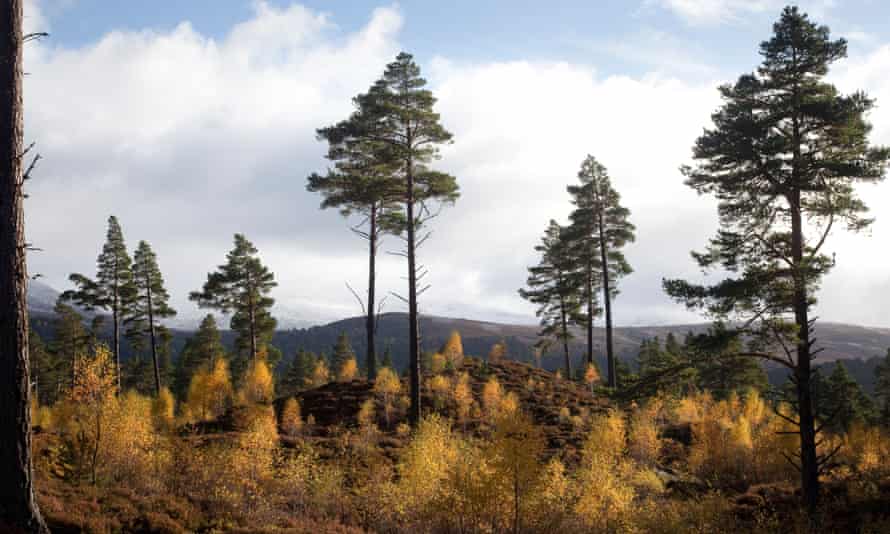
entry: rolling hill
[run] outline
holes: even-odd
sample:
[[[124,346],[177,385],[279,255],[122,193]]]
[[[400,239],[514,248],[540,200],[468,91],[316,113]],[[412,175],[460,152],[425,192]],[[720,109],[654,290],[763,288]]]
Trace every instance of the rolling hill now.
[[[510,359],[526,362],[533,362],[532,346],[537,338],[537,326],[506,324],[474,320],[433,316],[421,316],[420,323],[423,350],[438,350],[453,330],[461,334],[466,354],[485,356],[494,343],[503,340],[507,343]],[[874,328],[838,323],[821,322],[817,324],[817,335],[820,346],[825,348],[816,363],[840,360],[864,360],[883,355],[890,346],[890,328]],[[365,351],[364,317],[353,317],[318,326],[284,329],[276,332],[272,342],[283,352],[286,360],[292,357],[300,347],[318,353],[329,351],[342,331],[348,335],[357,354],[362,355]],[[702,332],[708,324],[696,324],[660,326],[618,327],[615,331],[615,346],[618,357],[625,361],[634,361],[642,340],[658,336],[663,340],[670,332],[681,339],[689,331]],[[407,332],[408,322],[406,313],[387,313],[380,316],[378,323],[378,354],[382,355],[385,347],[389,346],[395,366],[402,367],[407,364],[408,354]],[[53,308],[59,292],[45,284],[35,281],[30,284],[29,301],[33,326],[42,337],[49,339],[52,335]],[[184,328],[173,328],[174,338],[173,345],[175,355],[193,331]],[[582,332],[576,331],[576,341],[571,345],[572,358],[579,363],[584,351]],[[555,369],[561,365],[561,360],[555,353],[543,357],[541,364],[548,369]],[[602,352],[604,333],[603,328],[595,328],[595,350]],[[235,335],[227,330],[222,333],[224,342],[231,345]],[[129,356],[130,350],[124,342],[123,357]]]

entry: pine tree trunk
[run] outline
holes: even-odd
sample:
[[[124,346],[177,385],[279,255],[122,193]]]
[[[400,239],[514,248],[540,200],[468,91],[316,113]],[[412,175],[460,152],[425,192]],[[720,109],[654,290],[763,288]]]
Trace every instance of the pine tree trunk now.
[[[811,386],[811,357],[810,328],[808,316],[808,299],[804,260],[804,245],[800,183],[801,161],[801,141],[802,137],[798,113],[801,106],[800,88],[795,83],[794,90],[794,111],[792,117],[792,134],[793,150],[791,179],[794,189],[793,198],[789,199],[791,215],[791,241],[794,283],[793,305],[796,325],[798,330],[797,359],[795,373],[797,380],[798,414],[801,452],[800,465],[802,496],[811,521],[815,519],[819,501],[820,486],[819,479],[819,461],[816,447],[815,422]],[[792,61],[797,62],[796,54]]]
[[[256,332],[256,313],[253,293],[253,289],[250,284],[250,279],[248,274],[248,307],[249,319],[250,353],[249,361],[256,359],[258,347]]]
[[[571,363],[568,340],[568,322],[564,304],[561,301],[560,305],[562,338],[565,362],[566,376],[567,379],[571,379]]]
[[[589,258],[587,268],[587,319],[586,323],[587,337],[587,361],[588,365],[593,365],[593,328],[594,308],[593,301],[594,297],[593,280],[593,271],[592,258]]]
[[[119,394],[122,391],[121,384],[122,371],[120,357],[120,312],[119,289],[117,274],[115,274],[115,285],[113,291],[112,309],[113,327],[113,349],[115,361],[117,382],[117,390]],[[117,258],[115,261],[115,273],[117,273]]]
[[[366,363],[368,379],[373,381],[376,377],[375,325],[376,316],[375,305],[375,268],[377,245],[377,205],[371,207],[369,223],[369,270],[366,329],[367,342]]]
[[[406,207],[408,223],[407,232],[407,247],[409,294],[409,325],[410,377],[410,401],[409,420],[412,426],[416,428],[421,418],[421,400],[420,381],[421,377],[416,282],[415,247],[415,220],[413,163],[410,158],[406,161],[407,189],[407,203]],[[408,133],[408,141],[410,147],[411,140],[409,128]]]
[[[810,328],[808,316],[808,299],[806,282],[803,278],[803,242],[799,192],[798,197],[791,207],[792,217],[792,253],[795,266],[794,273],[794,307],[795,321],[798,332],[796,376],[801,457],[801,485],[803,500],[812,520],[815,516],[819,502],[820,485],[818,475],[819,470],[816,443],[815,421],[811,388],[811,379]]]
[[[151,279],[146,275],[147,291],[147,302],[150,340],[152,356],[156,396],[160,396],[161,385],[159,365],[157,352],[156,335],[155,325],[153,317],[153,306],[151,288]]]
[[[30,384],[28,352],[27,269],[25,251],[23,199],[23,106],[22,85],[23,9],[22,0],[0,0],[0,474],[0,531],[48,533],[34,498],[31,457]]]
[[[616,363],[614,358],[612,324],[611,305],[610,284],[606,245],[602,209],[600,205],[599,220],[600,250],[602,265],[603,291],[604,300],[605,320],[608,384],[610,388],[617,388],[617,383]]]

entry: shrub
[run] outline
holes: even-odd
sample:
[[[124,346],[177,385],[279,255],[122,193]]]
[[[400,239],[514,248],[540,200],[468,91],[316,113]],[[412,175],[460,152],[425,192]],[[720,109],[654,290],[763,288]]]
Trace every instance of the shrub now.
[[[330,382],[330,373],[327,364],[323,358],[319,358],[315,365],[311,375],[307,380],[307,386],[310,388],[315,388]]]
[[[244,382],[242,392],[242,396],[245,402],[252,404],[262,403],[267,404],[271,402],[274,398],[274,379],[265,358],[257,357],[251,361],[244,377]]]
[[[375,426],[375,416],[376,408],[374,398],[369,398],[362,403],[357,414],[357,421],[360,427],[365,428],[371,428]]]
[[[628,451],[631,458],[644,465],[653,466],[658,462],[661,444],[656,423],[656,416],[661,404],[657,401],[651,401],[647,405],[633,409],[630,418],[628,432]]]
[[[578,482],[583,489],[579,494],[574,510],[580,520],[589,528],[608,530],[624,530],[627,514],[635,495],[633,488],[629,480],[634,473],[632,468],[624,458],[626,434],[624,419],[619,413],[613,411],[607,414],[595,417],[592,422],[590,434],[582,449],[582,463],[577,474]]]
[[[374,392],[382,398],[384,417],[387,427],[391,422],[392,413],[394,408],[393,403],[395,398],[401,391],[401,384],[398,376],[390,367],[383,367],[378,371],[374,386]]]
[[[358,365],[356,359],[353,357],[344,361],[343,363],[338,371],[337,380],[343,382],[351,381],[358,376]]]
[[[496,418],[502,401],[502,388],[496,377],[491,377],[486,383],[483,388],[482,395],[482,402],[484,411],[487,418],[492,422]]]
[[[454,384],[453,395],[453,399],[456,406],[458,420],[462,422],[470,415],[470,411],[474,401],[469,376],[465,371],[457,376]]]
[[[232,390],[227,361],[220,357],[209,370],[206,366],[201,366],[192,378],[189,387],[187,399],[187,413],[197,420],[207,420],[216,418],[223,414],[232,402]]]
[[[152,418],[157,429],[168,429],[172,427],[174,421],[175,407],[175,400],[170,389],[163,386],[157,397],[153,400],[151,409],[152,413]]]
[[[302,428],[301,412],[299,403],[296,398],[291,397],[286,400],[282,409],[280,426],[284,435],[292,437],[297,436]]]
[[[430,390],[432,394],[436,408],[441,409],[443,408],[451,393],[451,382],[446,376],[440,375],[436,375],[427,381],[427,386]]]

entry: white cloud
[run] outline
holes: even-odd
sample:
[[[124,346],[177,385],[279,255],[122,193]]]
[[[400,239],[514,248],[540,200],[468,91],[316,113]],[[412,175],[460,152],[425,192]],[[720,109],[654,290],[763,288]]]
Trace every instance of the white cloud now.
[[[294,313],[300,320],[323,321],[357,313],[356,306],[343,281],[364,288],[366,262],[364,245],[335,211],[318,211],[319,198],[305,191],[305,175],[327,166],[314,130],[348,115],[351,96],[366,89],[399,50],[400,12],[393,8],[376,9],[362,29],[345,35],[325,16],[297,5],[279,9],[259,2],[253,16],[220,39],[207,38],[186,22],[167,32],[114,32],[83,48],[67,49],[45,42],[28,48],[26,93],[27,133],[46,158],[32,186],[28,209],[28,238],[46,251],[31,256],[31,271],[43,273],[50,284],[64,289],[68,272],[93,273],[108,214],[118,214],[131,248],[141,238],[153,243],[179,309],[187,316],[198,313],[185,298],[224,257],[235,231],[252,238],[279,281],[277,314]],[[458,63],[440,57],[425,65],[445,125],[455,133],[455,143],[444,150],[441,168],[457,175],[464,196],[432,223],[433,237],[420,252],[420,261],[429,265],[432,287],[421,302],[426,313],[533,322],[532,309],[515,294],[525,282],[526,266],[537,260],[532,249],[550,218],[564,220],[571,207],[565,189],[589,152],[607,165],[638,226],[638,241],[626,251],[637,272],[623,281],[615,315],[619,324],[666,323],[696,318],[661,294],[661,278],[698,274],[687,252],[702,247],[717,225],[714,204],[685,187],[677,168],[689,158],[691,145],[718,104],[717,81],[689,81],[657,74],[637,78],[599,75],[591,66],[558,62]],[[826,282],[819,314],[828,319],[887,324],[881,304],[863,296],[890,283],[873,258],[874,246],[890,237],[890,220],[879,219],[872,241],[858,237],[839,242],[839,272]],[[886,47],[838,72],[839,85],[867,89],[888,104],[890,53]],[[380,255],[380,293],[402,290],[405,266],[399,257]],[[890,143],[889,118],[880,107],[875,137]],[[872,198],[888,192],[884,185],[866,191]],[[383,251],[397,249],[400,243],[390,238]],[[856,275],[859,265],[876,265]],[[400,309],[395,298],[388,309]]]
[[[644,7],[660,7],[672,12],[691,25],[709,25],[735,23],[749,16],[767,13],[774,15],[778,14],[782,7],[788,4],[787,0],[644,0]],[[835,4],[834,0],[813,0],[799,3],[802,9],[817,17],[821,16]]]

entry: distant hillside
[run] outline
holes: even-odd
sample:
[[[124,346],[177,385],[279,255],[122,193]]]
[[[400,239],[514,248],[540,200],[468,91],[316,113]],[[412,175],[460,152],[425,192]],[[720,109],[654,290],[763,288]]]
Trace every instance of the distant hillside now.
[[[537,327],[532,325],[515,325],[422,315],[420,322],[423,350],[438,350],[453,330],[460,332],[466,354],[485,356],[492,345],[502,339],[507,342],[511,359],[526,362],[534,360],[531,348],[537,338]],[[890,346],[890,330],[833,323],[818,323],[817,330],[819,345],[826,348],[817,362],[822,361],[867,359],[884,354]],[[329,352],[341,331],[348,334],[356,351],[361,355],[365,350],[364,318],[357,317],[309,328],[276,332],[274,342],[289,358],[300,346],[315,352]],[[641,343],[644,339],[657,337],[664,339],[670,332],[681,339],[689,331],[700,332],[707,328],[705,324],[648,327],[618,327],[615,332],[615,346],[618,358],[632,362],[636,357]],[[378,329],[379,350],[381,355],[385,346],[391,343],[394,362],[399,366],[407,364],[407,315],[403,313],[388,313],[380,317]],[[571,348],[573,359],[579,363],[585,350],[582,335],[579,331]],[[556,352],[544,356],[543,367],[554,370],[562,363]],[[595,330],[595,345],[597,352],[601,353],[605,334],[601,327]]]
[[[503,339],[507,344],[511,359],[526,362],[533,362],[532,346],[537,338],[537,327],[533,325],[515,325],[446,317],[422,316],[420,322],[423,350],[438,350],[453,330],[460,332],[466,354],[485,357],[493,344]],[[818,345],[826,348],[816,363],[838,360],[864,360],[883,355],[890,346],[890,328],[870,328],[852,325],[825,322],[817,324]],[[363,317],[354,317],[319,326],[281,330],[274,335],[273,342],[284,354],[288,361],[300,347],[318,353],[329,352],[341,332],[346,332],[359,356],[365,353],[365,325]],[[618,357],[626,361],[634,361],[642,340],[657,336],[663,340],[670,332],[681,339],[689,331],[702,332],[707,324],[664,326],[620,327],[615,330],[615,346]],[[401,368],[407,365],[408,353],[407,333],[408,329],[407,313],[388,313],[380,316],[378,327],[379,353],[381,357],[386,346],[391,345],[394,363]],[[52,337],[53,308],[59,292],[49,286],[34,280],[29,286],[29,305],[32,315],[32,324],[39,334],[48,340]],[[570,346],[575,363],[582,361],[584,350],[582,332],[576,331],[576,341]],[[191,331],[173,327],[174,338],[173,342],[174,354],[178,353]],[[544,356],[542,363],[545,368],[552,370],[561,366],[561,358],[555,353]],[[602,353],[604,329],[595,328],[595,347],[598,353]],[[231,346],[234,336],[230,331],[223,331],[224,342]],[[129,357],[130,351],[124,342],[123,357]],[[110,337],[110,326],[106,320],[107,337]]]

